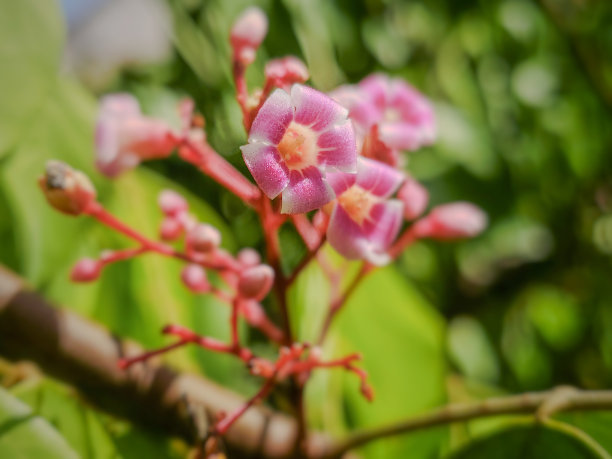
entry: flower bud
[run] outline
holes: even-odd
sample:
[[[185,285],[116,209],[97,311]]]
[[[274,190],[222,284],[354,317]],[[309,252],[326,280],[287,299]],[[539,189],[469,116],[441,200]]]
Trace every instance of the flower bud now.
[[[159,229],[161,239],[165,241],[171,241],[175,240],[180,237],[183,231],[183,227],[180,222],[176,219],[171,217],[166,217],[162,222]]]
[[[474,237],[483,231],[487,225],[487,216],[481,209],[470,203],[466,202],[457,202],[439,206],[435,208],[424,218],[416,222],[413,230],[418,237],[428,237],[441,240],[449,240]]]
[[[209,291],[210,285],[207,278],[206,271],[199,265],[193,264],[189,264],[182,270],[181,275],[181,279],[188,289],[195,293],[200,293]]]
[[[202,223],[198,224],[190,230],[187,236],[187,245],[190,250],[202,253],[208,253],[218,248],[221,242],[221,235],[219,230],[210,225]]]
[[[254,267],[248,268],[241,273],[238,282],[237,290],[242,297],[259,301],[263,299],[267,295],[271,288],[274,280],[274,271],[270,266],[262,264]]]
[[[309,77],[309,73],[305,64],[298,58],[291,56],[286,56],[288,57],[270,60],[265,67],[265,71],[266,81],[279,88],[287,89],[292,85],[296,83],[304,83]]]
[[[248,7],[236,20],[231,30],[230,37],[230,41],[234,51],[235,59],[246,65],[250,64],[254,60],[256,51],[266,36],[268,28],[268,21],[266,16],[260,8],[256,7]]]
[[[99,278],[101,271],[102,267],[102,263],[98,260],[90,258],[83,258],[74,265],[70,275],[70,279],[74,282],[88,282],[93,281]]]
[[[420,216],[426,209],[429,199],[429,195],[426,189],[417,181],[409,177],[407,177],[404,184],[398,192],[397,196],[404,204],[404,217],[408,220],[413,220]]]
[[[178,193],[172,190],[163,190],[159,195],[158,200],[158,204],[163,213],[168,216],[174,216],[188,209],[188,204],[186,200]]]
[[[245,267],[250,267],[255,266],[261,263],[261,258],[258,252],[251,248],[246,248],[239,251],[237,255],[237,259],[240,264]]]
[[[315,228],[320,234],[324,234],[327,230],[330,218],[329,214],[322,210],[318,210],[313,217],[312,223]]]
[[[255,326],[261,323],[266,317],[265,313],[261,305],[257,301],[253,300],[245,300],[240,303],[241,311],[244,316],[246,321],[251,325]]]
[[[80,215],[88,205],[95,201],[96,193],[94,186],[86,175],[79,171],[73,169],[65,163],[58,161],[49,161],[46,165],[45,175],[39,178],[38,183],[50,205],[61,212],[72,215]]]

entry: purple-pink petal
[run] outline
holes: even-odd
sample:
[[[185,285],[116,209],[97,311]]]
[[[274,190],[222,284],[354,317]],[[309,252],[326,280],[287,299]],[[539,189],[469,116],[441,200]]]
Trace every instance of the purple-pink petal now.
[[[336,196],[340,196],[342,193],[355,184],[356,180],[356,174],[341,172],[326,172],[326,179],[328,183],[335,192]]]
[[[381,250],[384,251],[393,243],[401,227],[403,220],[403,202],[394,199],[380,202],[374,205],[371,210],[369,224],[364,226],[364,234],[369,241]]]
[[[348,259],[360,259],[363,255],[363,235],[360,227],[348,214],[341,205],[336,204],[332,212],[327,230],[327,239],[334,249]]]
[[[320,132],[329,128],[334,124],[342,122],[347,116],[348,111],[343,107],[325,94],[306,86],[295,84],[291,90],[291,102],[295,108],[295,113],[294,120],[298,123],[306,126],[310,126],[313,130]]]
[[[282,193],[282,203],[281,212],[291,214],[303,213],[320,208],[335,198],[334,192],[330,186],[324,179],[322,174],[318,168],[314,167],[309,167],[300,171],[291,171],[289,175],[289,183]]]
[[[290,95],[281,89],[277,89],[267,98],[254,120],[249,135],[249,142],[265,142],[270,144],[277,145],[281,140],[293,118],[293,109]]]
[[[344,123],[333,126],[319,136],[317,143],[320,148],[319,159],[320,163],[327,166],[331,166],[343,172],[356,172],[356,163],[357,159],[355,135],[351,121],[347,120]]]
[[[392,195],[401,184],[404,179],[404,175],[399,171],[379,161],[366,158],[360,158],[358,164],[358,171],[356,184],[362,188],[381,198],[386,198]]]
[[[272,199],[279,195],[285,189],[289,183],[289,177],[287,169],[282,163],[276,147],[259,143],[250,143],[241,147],[244,160],[248,168],[258,185],[267,196]]]

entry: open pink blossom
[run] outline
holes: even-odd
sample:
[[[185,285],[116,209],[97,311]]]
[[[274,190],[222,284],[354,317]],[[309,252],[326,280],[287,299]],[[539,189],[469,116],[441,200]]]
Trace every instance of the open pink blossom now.
[[[289,93],[281,89],[275,90],[262,106],[253,122],[249,135],[248,144],[241,147],[244,160],[255,180],[264,193],[272,199],[282,194],[281,212],[294,214],[307,212],[319,208],[334,199],[335,193],[326,180],[326,174],[331,171],[356,172],[356,146],[352,124],[347,117],[347,110],[322,93],[311,88],[296,84]]]
[[[364,144],[364,155],[392,164],[398,160],[397,151],[407,150],[411,151],[432,143],[436,137],[434,111],[428,100],[414,88],[401,79],[392,79],[382,74],[374,74],[364,79],[357,86],[341,86],[330,94],[336,100],[349,110],[359,138]],[[378,157],[379,150],[382,157]]]
[[[327,239],[338,252],[349,259],[364,259],[378,265],[387,264],[391,259],[386,252],[396,237],[403,221],[403,203],[396,199],[389,199],[401,184],[404,178],[403,174],[390,166],[371,159],[359,158],[357,176],[339,173],[329,174],[329,181],[337,195],[337,200],[331,215],[327,231]]]
[[[112,177],[124,171],[135,167],[143,160],[167,157],[177,145],[177,137],[166,122],[142,115],[137,100],[128,94],[111,94],[102,99],[96,127],[95,142],[97,158],[96,164],[100,171],[106,175]]]

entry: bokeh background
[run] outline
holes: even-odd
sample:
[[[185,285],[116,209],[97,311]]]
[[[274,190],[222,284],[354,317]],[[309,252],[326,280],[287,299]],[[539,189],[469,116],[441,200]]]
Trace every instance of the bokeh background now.
[[[334,329],[326,353],[361,350],[379,398],[371,407],[359,400],[354,383],[337,374],[317,375],[309,390],[311,424],[339,435],[358,426],[377,425],[445,402],[548,388],[564,383],[594,390],[612,385],[612,35],[612,3],[605,0],[434,0],[430,1],[276,0],[255,2],[215,0],[19,0],[0,0],[0,261],[21,274],[49,299],[104,323],[115,332],[151,347],[164,343],[158,331],[166,322],[177,322],[221,338],[227,333],[227,310],[210,299],[191,296],[178,282],[179,263],[148,257],[113,266],[93,285],[71,285],[67,275],[77,257],[97,254],[101,249],[128,246],[126,241],[87,220],[61,216],[48,209],[34,182],[49,158],[62,159],[90,174],[105,206],[146,233],[154,236],[161,217],[156,205],[157,192],[167,187],[186,192],[197,216],[222,228],[225,248],[264,247],[256,216],[237,200],[178,159],[151,162],[112,183],[93,169],[93,130],[97,97],[108,92],[127,91],[137,96],[148,114],[172,118],[174,103],[189,94],[205,117],[210,143],[244,171],[238,148],[245,140],[230,75],[228,31],[234,18],[249,4],[261,5],[270,18],[270,31],[248,76],[252,89],[263,83],[262,69],[267,59],[293,53],[309,64],[312,85],[326,91],[379,70],[406,79],[434,101],[439,130],[437,145],[411,154],[406,168],[429,188],[432,204],[466,199],[484,208],[490,217],[490,229],[473,241],[448,244],[418,242],[392,267],[379,272],[360,291]],[[2,363],[0,376],[16,395],[49,420],[82,457],[144,457],[169,457],[182,454],[182,447],[97,412],[74,397],[71,390],[39,376],[12,379],[14,367]],[[437,457],[492,426],[472,423],[376,444],[365,451],[371,457],[393,457],[411,450],[412,457]],[[317,267],[310,267],[291,294],[295,325],[304,339],[315,336],[329,287]],[[257,385],[232,359],[187,349],[170,355],[172,365],[202,373],[245,394]],[[297,263],[304,251],[296,234],[288,227],[281,233],[287,269]],[[260,337],[253,336],[254,346],[268,352]]]

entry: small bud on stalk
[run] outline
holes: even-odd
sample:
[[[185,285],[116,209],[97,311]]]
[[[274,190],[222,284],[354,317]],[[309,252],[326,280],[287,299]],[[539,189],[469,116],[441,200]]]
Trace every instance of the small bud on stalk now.
[[[230,37],[230,41],[234,51],[234,59],[240,62],[245,66],[253,62],[255,58],[255,53],[266,36],[268,28],[268,20],[262,10],[256,7],[249,7],[238,17],[231,30]]]
[[[73,169],[65,163],[58,161],[49,161],[46,166],[45,175],[39,178],[38,182],[49,204],[61,212],[71,215],[78,215],[82,213],[89,204],[95,201],[96,193],[94,186],[86,175],[79,171]]]
[[[309,79],[309,73],[307,67],[300,59],[292,56],[287,56],[287,57],[271,60],[266,64],[265,68],[266,84],[268,84],[288,90],[290,86],[296,83],[303,83]]]
[[[237,257],[238,262],[245,267],[250,267],[255,266],[261,263],[261,257],[257,251],[251,248],[244,248],[238,252]]]
[[[181,273],[181,278],[183,282],[192,292],[197,293],[201,293],[206,292],[210,290],[210,284],[207,278],[206,271],[201,266],[194,264],[190,264],[183,269]]]
[[[172,190],[163,190],[159,195],[158,200],[158,204],[163,213],[168,216],[175,216],[188,209],[188,204],[186,200],[178,193]]]
[[[413,228],[414,233],[418,237],[427,237],[440,240],[450,240],[475,237],[484,230],[487,225],[487,216],[483,211],[471,203],[465,202],[457,202],[443,205],[441,205],[435,208],[424,218],[416,222]]]
[[[274,271],[270,266],[262,264],[245,270],[241,274],[238,283],[238,292],[242,297],[259,301],[263,299],[271,289],[274,279]]]
[[[426,189],[417,181],[409,177],[407,177],[404,184],[399,190],[397,196],[404,204],[404,217],[408,220],[413,220],[420,216],[425,210],[428,204],[429,199],[429,195]]]
[[[201,223],[196,225],[195,227],[190,230],[187,236],[187,245],[189,250],[195,251],[201,253],[209,253],[218,248],[221,242],[221,234],[217,229],[210,225]]]
[[[83,258],[77,262],[73,268],[70,275],[70,279],[74,282],[88,282],[93,281],[99,278],[103,264],[100,261],[95,259],[89,258]]]

